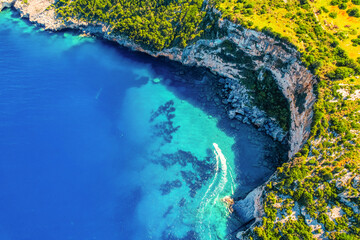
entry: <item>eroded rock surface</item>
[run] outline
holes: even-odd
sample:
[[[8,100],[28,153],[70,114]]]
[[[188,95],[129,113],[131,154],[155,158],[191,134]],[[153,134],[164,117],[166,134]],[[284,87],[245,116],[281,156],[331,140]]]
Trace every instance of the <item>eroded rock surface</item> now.
[[[3,8],[7,7],[9,7],[13,6],[16,0],[1,0],[0,3],[0,12]]]

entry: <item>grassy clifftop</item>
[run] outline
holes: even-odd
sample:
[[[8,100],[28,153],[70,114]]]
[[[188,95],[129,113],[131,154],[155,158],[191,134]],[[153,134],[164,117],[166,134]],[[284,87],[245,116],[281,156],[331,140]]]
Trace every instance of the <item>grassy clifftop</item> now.
[[[349,11],[358,7],[351,2],[347,0],[347,9],[339,9],[340,0],[335,2],[339,5],[332,5],[329,3],[335,4],[334,1],[326,1],[290,0],[286,1],[282,0],[257,0],[253,1],[239,0],[223,0],[218,2],[217,6],[226,18],[243,25],[247,27],[270,33],[296,46],[299,51],[303,53],[303,61],[311,70],[321,77],[327,74],[333,79],[343,79],[351,75],[359,74],[360,67],[357,61],[360,56],[359,48],[357,43],[358,35],[360,35],[360,15],[352,15]],[[342,68],[335,72],[336,67]]]
[[[360,125],[360,81],[359,77],[360,47],[360,1],[332,0],[297,1],[239,0],[224,0],[219,2],[217,6],[222,12],[224,17],[250,28],[265,32],[292,44],[301,52],[303,61],[313,73],[317,75],[319,79],[317,90],[318,99],[315,107],[312,134],[304,148],[289,162],[278,169],[276,180],[269,183],[266,188],[265,207],[265,216],[262,222],[258,223],[253,231],[249,231],[245,238],[276,239],[359,239],[360,233],[360,181],[360,141],[359,137]]]

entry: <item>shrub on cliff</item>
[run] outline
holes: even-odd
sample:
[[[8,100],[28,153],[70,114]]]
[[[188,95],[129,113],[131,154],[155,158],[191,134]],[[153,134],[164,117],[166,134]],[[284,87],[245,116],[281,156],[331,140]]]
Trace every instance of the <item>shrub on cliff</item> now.
[[[173,1],[164,0],[154,1],[143,1],[131,0],[127,1],[111,0],[58,0],[55,5],[57,14],[65,19],[73,18],[82,20],[93,23],[102,23],[110,26],[110,32],[128,37],[145,48],[150,48],[158,50],[174,45],[184,47],[191,41],[200,36],[207,27],[211,27],[211,23],[207,22],[209,19],[206,14],[210,14],[208,9],[212,7],[209,0],[206,6],[202,0],[197,0],[189,1],[185,0]]]
[[[357,240],[358,238],[357,236],[350,234],[352,235],[350,235],[343,233],[336,233],[335,238],[335,239],[340,240]]]
[[[309,205],[313,204],[314,202],[312,194],[306,191],[301,195],[301,197],[299,199],[299,203],[306,206]]]
[[[351,16],[359,18],[360,17],[360,13],[358,8],[354,8],[347,10],[348,15]]]
[[[327,74],[330,79],[335,80],[341,80],[346,78],[349,77],[353,76],[355,74],[355,70],[351,68],[347,67],[339,67],[332,71]]]
[[[329,18],[330,17],[334,19],[337,17],[337,13],[336,12],[332,12],[329,14]]]
[[[342,9],[343,10],[347,8],[347,4],[345,3],[341,3],[338,5],[339,9]]]

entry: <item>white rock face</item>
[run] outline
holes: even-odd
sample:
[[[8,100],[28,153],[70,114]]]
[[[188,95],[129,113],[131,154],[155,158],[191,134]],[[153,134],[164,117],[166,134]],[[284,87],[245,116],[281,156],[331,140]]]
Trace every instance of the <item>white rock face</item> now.
[[[262,200],[261,198],[263,193],[264,187],[265,186],[259,186],[259,187],[255,189],[248,194],[245,199],[236,202],[233,206],[234,211],[236,212],[243,224],[247,223],[252,220],[255,219],[255,221],[259,221],[264,214],[263,211]],[[243,239],[243,232],[238,232],[236,237],[239,239]]]
[[[27,18],[32,22],[45,27],[45,29],[55,30],[57,29],[61,29],[63,24],[61,20],[57,20],[56,18],[56,14],[54,10],[51,6],[55,1],[56,0],[28,0],[27,4],[22,1],[17,0],[16,2],[15,0],[14,6],[20,13],[22,17],[26,17]]]
[[[0,0],[0,12],[3,8],[8,7],[8,8],[10,7],[14,4],[16,0]]]
[[[262,208],[260,199],[264,188],[263,186],[259,186],[248,194],[245,199],[236,202],[233,206],[235,212],[240,216],[241,220],[245,223],[250,221],[253,219],[257,219],[262,215],[261,210],[262,212]]]
[[[299,53],[294,49],[262,33],[251,30],[243,29],[235,24],[225,20],[219,24],[227,30],[228,34],[220,39],[210,40],[199,40],[193,45],[187,47],[183,50],[173,48],[165,50],[155,55],[167,56],[171,59],[179,61],[187,65],[206,67],[223,77],[234,80],[235,83],[241,84],[239,80],[243,77],[242,74],[244,70],[267,70],[271,72],[283,94],[289,102],[291,114],[291,126],[289,139],[290,147],[289,157],[291,157],[298,151],[309,136],[313,112],[312,108],[315,101],[315,96],[313,92],[313,86],[316,82],[315,78],[301,63],[299,59]],[[241,58],[247,57],[247,60],[251,59],[252,63],[246,62],[236,64],[224,59],[218,54],[222,47],[225,41],[236,45],[236,54],[228,53],[227,57],[232,56],[235,61]],[[269,135],[276,139],[278,134],[281,136],[281,129],[275,127],[271,127]],[[262,78],[261,71],[257,79]],[[237,55],[241,53],[240,57]]]

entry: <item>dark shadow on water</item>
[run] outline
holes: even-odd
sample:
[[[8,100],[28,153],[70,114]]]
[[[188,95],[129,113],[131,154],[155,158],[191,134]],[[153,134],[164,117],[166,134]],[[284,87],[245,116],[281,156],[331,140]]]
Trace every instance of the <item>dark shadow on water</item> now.
[[[235,155],[235,171],[238,178],[236,181],[241,183],[239,187],[235,190],[234,200],[243,198],[253,189],[267,181],[281,163],[287,160],[287,156],[288,146],[275,141],[263,132],[259,132],[255,127],[228,118],[227,110],[231,107],[222,103],[223,95],[223,86],[219,81],[219,77],[211,73],[207,69],[194,67],[187,67],[180,64],[161,57],[156,59],[146,54],[134,52],[123,48],[112,42],[103,41],[104,44],[116,48],[119,53],[128,58],[134,61],[150,65],[156,76],[161,76],[163,84],[179,98],[185,100],[218,120],[218,127],[228,135],[235,138],[235,143],[232,148]],[[229,234],[228,239],[233,239],[235,231],[238,230],[240,223],[234,215],[228,221],[228,230]],[[190,233],[184,239],[196,239],[194,234]],[[164,239],[177,239],[173,236],[168,236]]]

